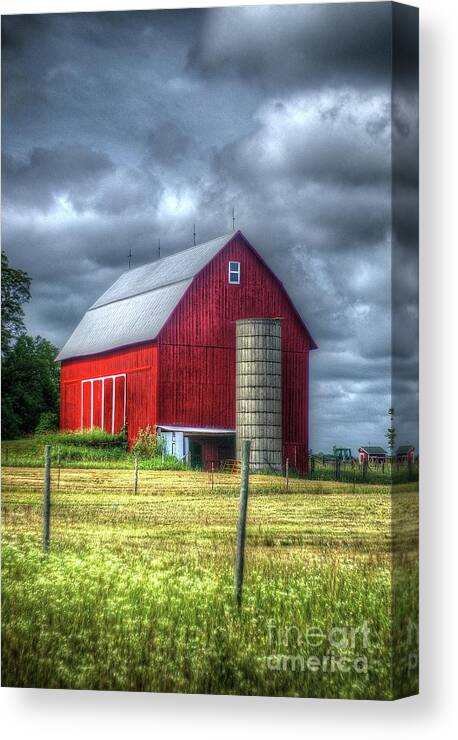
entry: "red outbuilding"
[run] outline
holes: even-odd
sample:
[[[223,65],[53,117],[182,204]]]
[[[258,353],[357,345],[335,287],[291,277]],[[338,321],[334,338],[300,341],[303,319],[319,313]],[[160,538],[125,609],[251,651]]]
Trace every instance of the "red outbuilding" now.
[[[359,463],[362,464],[367,461],[368,463],[380,465],[386,462],[387,453],[382,447],[378,446],[366,446],[358,448],[359,458]]]
[[[61,364],[61,430],[100,429],[115,433],[126,427],[130,445],[141,430],[149,426],[164,436],[168,451],[206,469],[210,463],[235,458],[236,407],[236,320],[251,318],[281,318],[281,426],[282,458],[303,474],[307,470],[309,411],[309,353],[316,345],[283,285],[241,232],[237,231],[124,273],[89,309],[57,357]]]
[[[405,444],[398,447],[395,454],[395,458],[397,463],[409,463],[407,462],[414,463],[415,461],[415,447],[409,444]]]

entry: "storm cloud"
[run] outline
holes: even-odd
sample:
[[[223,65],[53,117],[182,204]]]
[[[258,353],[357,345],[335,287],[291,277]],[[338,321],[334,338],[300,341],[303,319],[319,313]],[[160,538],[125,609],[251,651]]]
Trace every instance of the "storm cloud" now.
[[[313,5],[303,6],[244,6],[236,13],[230,8],[207,14],[201,30],[189,52],[189,67],[205,74],[232,76],[251,81],[268,89],[315,89],[324,86],[347,85],[372,88],[376,84],[385,84],[391,51],[391,11],[388,3],[364,3],[357,7],[352,3],[332,6]]]
[[[159,238],[163,256],[191,245],[194,222],[199,242],[230,231],[234,207],[237,225],[267,258],[299,307],[319,347],[312,358],[311,448],[328,450],[335,444],[356,448],[363,443],[383,444],[391,395],[393,348],[398,370],[398,394],[416,395],[417,349],[417,141],[415,71],[407,64],[402,71],[402,90],[393,107],[391,77],[391,3],[341,5],[266,6],[197,10],[17,16],[3,17],[3,165],[3,245],[13,263],[31,274],[33,298],[27,309],[28,328],[61,346],[89,305],[125,270],[130,249],[136,266],[156,258]],[[398,148],[397,211],[393,220],[391,159],[393,145]],[[403,428],[404,441],[416,443],[414,418]],[[401,268],[392,283],[391,241]],[[398,324],[392,333],[391,310]]]

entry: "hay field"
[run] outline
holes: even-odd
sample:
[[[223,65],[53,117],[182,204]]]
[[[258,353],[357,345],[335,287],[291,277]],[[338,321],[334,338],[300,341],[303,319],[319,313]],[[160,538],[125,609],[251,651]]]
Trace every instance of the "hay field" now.
[[[57,493],[57,471],[53,471],[50,555],[41,552],[42,498],[42,471],[38,468],[4,468],[3,477],[2,521],[3,529],[3,605],[2,685],[263,695],[387,698],[417,690],[417,679],[411,663],[411,635],[401,629],[394,654],[390,623],[394,597],[401,621],[415,620],[417,593],[416,567],[418,499],[414,484],[405,485],[393,495],[387,486],[367,486],[292,479],[286,493],[284,480],[270,476],[252,476],[249,500],[244,601],[240,612],[233,602],[233,575],[235,534],[238,511],[238,477],[230,474],[210,474],[187,471],[140,471],[139,496],[132,496],[132,470],[61,469]]]

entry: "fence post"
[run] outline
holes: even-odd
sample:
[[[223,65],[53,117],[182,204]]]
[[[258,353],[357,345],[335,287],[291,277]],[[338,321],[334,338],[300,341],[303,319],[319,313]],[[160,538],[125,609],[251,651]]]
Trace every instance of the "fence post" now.
[[[135,456],[134,465],[134,495],[137,495],[138,491],[138,455]]]
[[[60,477],[61,463],[60,450],[60,446],[58,446],[57,451],[57,464],[58,468],[57,483],[57,492],[59,492],[60,486]]]
[[[286,491],[288,494],[289,482],[289,457],[287,457],[285,461],[285,481]]]
[[[51,500],[50,502],[51,492],[51,447],[46,444],[44,454],[44,496],[43,519],[43,550],[46,554],[49,550],[50,534],[50,508]]]
[[[312,454],[310,461],[310,469],[311,477],[313,480],[315,473],[315,459],[313,455]]]
[[[214,486],[214,463],[212,460],[211,465],[211,488],[213,494]]]
[[[251,444],[250,440],[243,440],[242,445],[241,475],[240,492],[240,504],[239,517],[237,531],[236,554],[235,581],[235,594],[238,607],[240,607],[242,602],[242,591],[243,585],[244,563],[247,507],[248,499],[249,479],[250,457],[250,450]]]

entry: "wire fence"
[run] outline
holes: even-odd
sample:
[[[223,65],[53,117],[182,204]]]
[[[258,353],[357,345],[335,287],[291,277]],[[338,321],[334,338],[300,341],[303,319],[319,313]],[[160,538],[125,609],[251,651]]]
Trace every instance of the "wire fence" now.
[[[374,461],[366,460],[361,463],[353,458],[343,459],[329,455],[309,455],[306,473],[298,473],[287,458],[281,466],[274,467],[267,459],[264,472],[272,477],[290,479],[301,477],[316,481],[340,481],[350,483],[383,484],[387,485],[418,480],[419,474],[419,459],[398,461],[388,458],[384,461]],[[65,469],[82,469],[137,470],[137,480],[139,471],[145,470],[170,471],[175,470],[200,469],[191,466],[185,455],[182,459],[164,453],[156,458],[145,458],[123,448],[117,447],[110,443],[100,443],[100,447],[88,449],[83,446],[50,445],[50,459],[52,468],[58,470],[57,490],[60,490],[60,470]],[[2,448],[2,465],[6,467],[42,467],[45,445],[38,448],[31,454],[26,454],[5,443]],[[213,487],[216,473],[231,473],[240,475],[240,460],[216,460],[211,462],[211,470],[208,470]]]
[[[138,456],[134,456],[130,470],[91,471],[67,468],[62,470],[60,450],[46,444],[41,468],[10,473],[8,501],[2,500],[2,520],[4,525],[22,526],[35,532],[42,531],[43,552],[47,554],[52,538],[52,521],[57,522],[63,533],[66,526],[116,526],[127,522],[131,525],[138,524],[145,528],[156,526],[164,521],[151,505],[150,495],[173,494],[174,476],[165,471],[162,477],[158,470],[155,475],[145,475],[143,481]],[[391,484],[409,482],[418,479],[418,461],[395,462],[391,460],[372,464],[367,460],[360,464],[353,459],[348,460],[312,455],[309,459],[308,481],[317,481],[316,491],[292,470],[287,459],[283,467],[270,470],[271,475],[256,476],[256,482],[251,484],[254,493],[308,493],[321,492],[320,481],[336,481],[353,485],[332,489],[327,492],[356,492],[356,484],[366,484],[362,490],[368,491],[368,484]],[[209,471],[187,476],[175,472],[176,492],[193,494],[200,490],[225,492],[234,495],[239,489],[241,472],[220,472],[213,463]],[[43,493],[31,501],[29,497],[31,492],[41,488]],[[135,507],[131,506],[132,496],[136,503]],[[106,495],[108,500],[99,500]],[[99,499],[90,501],[91,496]]]
[[[418,480],[419,474],[419,463],[418,459],[414,461],[409,460],[403,461],[388,460],[380,462],[371,462],[366,460],[361,463],[353,459],[347,460],[342,460],[338,458],[312,455],[309,460],[308,478],[312,480],[329,480],[372,484],[385,484],[390,485],[399,483],[412,482]]]

